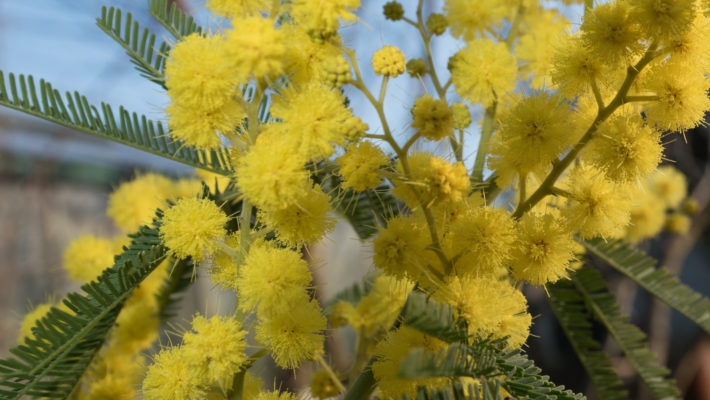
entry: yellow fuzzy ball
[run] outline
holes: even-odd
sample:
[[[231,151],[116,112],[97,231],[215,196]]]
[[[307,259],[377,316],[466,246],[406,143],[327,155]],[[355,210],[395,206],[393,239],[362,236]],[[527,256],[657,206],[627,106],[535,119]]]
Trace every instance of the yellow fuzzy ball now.
[[[405,56],[396,46],[386,46],[375,52],[372,59],[372,65],[374,70],[377,75],[381,75],[393,77],[393,78],[398,76],[404,72],[406,67]]]
[[[211,255],[218,249],[218,245],[213,242],[217,240],[223,240],[226,235],[226,230],[224,226],[229,219],[220,208],[210,200],[194,198],[185,198],[177,201],[174,206],[165,211],[160,228],[160,234],[166,246],[179,258],[191,257],[199,261]]]

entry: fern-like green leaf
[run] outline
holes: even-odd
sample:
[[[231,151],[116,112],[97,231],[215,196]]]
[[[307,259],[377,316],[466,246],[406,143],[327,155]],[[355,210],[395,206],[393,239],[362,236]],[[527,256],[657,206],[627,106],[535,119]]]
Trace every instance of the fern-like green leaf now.
[[[577,271],[573,279],[574,285],[582,296],[585,302],[594,315],[608,330],[656,399],[676,399],[680,397],[680,392],[674,380],[668,377],[670,371],[662,365],[658,364],[656,356],[649,350],[645,340],[645,334],[635,326],[629,323],[625,317],[621,315],[619,307],[614,298],[608,291],[606,284],[598,271],[586,265]]]
[[[8,107],[61,125],[142,150],[175,161],[224,175],[230,175],[233,171],[227,149],[222,148],[208,152],[197,150],[169,138],[167,130],[162,123],[151,121],[146,116],[128,112],[121,106],[117,116],[110,106],[104,103],[100,106],[101,112],[87,101],[86,97],[76,92],[72,93],[68,92],[64,96],[49,83],[41,79],[38,88],[32,76],[19,75],[17,79],[12,72],[6,77],[0,70],[0,105]]]
[[[202,34],[203,30],[200,26],[195,23],[193,17],[186,14],[178,7],[177,2],[165,0],[149,0],[150,14],[157,20],[178,40],[179,40],[193,33]]]
[[[446,304],[439,303],[431,299],[427,298],[426,294],[415,290],[410,293],[405,304],[403,311],[404,318],[403,323],[421,332],[437,338],[448,343],[459,342],[466,342],[468,339],[467,327],[465,321],[461,318],[457,318],[452,307]]]
[[[471,345],[461,343],[453,344],[436,355],[424,349],[413,349],[400,364],[399,375],[404,378],[414,379],[438,377],[467,377],[484,380],[500,380],[500,386],[518,399],[564,399],[571,400],[585,398],[580,394],[576,394],[551,382],[547,376],[541,374],[541,370],[518,349],[514,350],[505,348],[505,341],[497,340],[477,339]]]
[[[418,400],[505,400],[500,387],[501,382],[498,378],[470,384],[463,384],[460,382],[452,381],[450,387],[438,387],[434,388],[424,387],[419,387],[415,399]],[[401,400],[411,400],[410,396],[404,395]]]
[[[656,261],[622,240],[613,240],[605,241],[601,239],[579,241],[588,251],[628,277],[655,296],[682,314],[692,320],[708,333],[710,333],[710,300],[680,282],[676,276],[663,267],[656,268]]]
[[[165,257],[167,249],[162,245],[157,229],[143,227],[137,234],[133,235],[131,244],[116,258],[113,266],[105,270],[98,279],[81,287],[83,293],[69,293],[63,302],[70,312],[54,307],[31,328],[35,338],[25,338],[25,343],[11,349],[12,356],[0,361],[0,399],[41,398],[66,398],[72,391],[97,351],[101,348],[124,303],[133,290],[156,268]]]
[[[561,280],[556,283],[547,286],[547,291],[549,295],[549,302],[559,322],[596,389],[601,400],[623,400],[629,397],[627,391],[623,388],[623,383],[614,370],[610,359],[601,349],[601,345],[593,338],[592,331],[591,317],[588,312],[583,298],[569,280]]]
[[[165,88],[164,66],[166,57],[171,47],[164,41],[156,47],[156,35],[152,33],[146,27],[141,31],[138,21],[134,21],[130,12],[125,13],[125,23],[122,24],[122,10],[114,7],[108,8],[104,6],[101,13],[101,17],[96,19],[98,27],[123,47],[138,71],[147,79]]]

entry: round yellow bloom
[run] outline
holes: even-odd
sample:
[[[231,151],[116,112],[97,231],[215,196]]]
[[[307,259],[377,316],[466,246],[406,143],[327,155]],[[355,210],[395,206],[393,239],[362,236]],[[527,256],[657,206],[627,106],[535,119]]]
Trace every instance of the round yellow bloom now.
[[[256,15],[233,20],[233,29],[227,31],[225,43],[227,53],[232,62],[233,70],[241,82],[245,82],[251,77],[259,79],[269,76],[275,77],[282,73],[283,67],[282,61],[287,51],[284,44],[285,38],[283,32],[275,27],[275,20]]]
[[[293,0],[291,3],[291,13],[297,23],[302,26],[309,34],[314,41],[321,42],[330,38],[336,34],[340,24],[340,20],[345,21],[355,21],[356,17],[353,12],[360,6],[360,0],[330,0],[326,1],[318,0]]]
[[[375,361],[372,366],[372,370],[384,398],[401,398],[403,394],[407,394],[410,398],[415,398],[418,386],[440,387],[447,384],[447,378],[405,379],[397,377],[400,365],[412,349],[422,347],[432,353],[436,353],[445,348],[445,342],[417,331],[407,326],[403,326],[395,331],[390,331],[384,340],[377,344],[375,348]]]
[[[398,76],[404,72],[406,67],[405,56],[396,46],[386,46],[375,52],[372,58],[372,65],[374,70],[377,75],[381,75],[393,77],[393,78]]]
[[[412,220],[407,218],[398,217],[389,220],[386,228],[382,229],[374,240],[374,255],[373,260],[374,264],[385,272],[400,278],[415,278],[426,273],[433,253],[425,249],[430,240],[418,225],[414,224]]]
[[[73,240],[64,252],[62,266],[71,278],[78,282],[84,283],[93,280],[99,276],[103,270],[112,266],[114,262],[114,255],[122,249],[116,242],[103,238],[96,237],[92,235],[85,235]]]
[[[631,16],[631,20],[640,26],[645,32],[647,38],[651,41],[657,41],[662,43],[682,35],[687,32],[690,28],[698,10],[695,0],[631,0],[630,4],[632,7]]]
[[[576,250],[575,242],[561,218],[552,213],[540,214],[533,212],[528,212],[519,221],[517,229],[518,234],[516,245],[513,249],[511,260],[512,274],[515,279],[527,281],[535,285],[543,285],[549,282],[555,282],[561,278],[567,278],[567,270]]]
[[[318,184],[312,189],[304,192],[295,203],[285,208],[273,210],[264,210],[259,214],[262,221],[269,227],[276,230],[276,236],[279,241],[287,245],[294,247],[307,244],[313,244],[334,228],[336,220],[331,214],[330,203],[330,196],[322,191]]]
[[[140,176],[129,182],[124,182],[109,195],[107,211],[107,215],[112,218],[115,224],[125,233],[132,233],[136,231],[143,225],[149,225],[155,216],[156,209],[165,207],[165,200],[170,197],[172,183],[170,179],[159,174],[149,173]]]
[[[476,275],[486,275],[491,274],[501,267],[509,259],[515,238],[515,223],[504,210],[485,206],[474,208],[457,219],[451,226],[451,230],[447,239],[450,244],[452,257],[459,257],[454,267],[456,274],[461,275],[471,274]]]
[[[444,100],[433,99],[428,93],[416,100],[414,106],[411,111],[413,116],[412,127],[418,130],[418,133],[431,140],[440,140],[449,136],[453,133],[454,121],[452,110]]]
[[[674,208],[678,207],[687,194],[687,183],[684,175],[674,167],[669,165],[660,167],[650,176],[648,181],[649,189],[664,203],[667,208]]]
[[[710,108],[710,98],[706,95],[710,87],[710,80],[697,70],[675,61],[667,61],[660,66],[652,70],[648,79],[648,89],[656,93],[659,99],[648,103],[648,107],[646,112],[649,123],[663,130],[678,131],[683,131],[697,127],[703,123],[705,114]]]
[[[364,141],[355,145],[349,147],[344,154],[335,161],[340,165],[339,172],[343,179],[342,187],[346,189],[351,188],[358,192],[377,187],[382,179],[380,169],[389,164],[389,160],[382,150],[368,141]]]
[[[311,379],[309,387],[312,395],[315,398],[323,400],[329,398],[337,396],[340,392],[327,371],[322,368],[311,374]]]
[[[295,306],[294,298],[299,300],[311,283],[312,277],[307,264],[301,257],[299,253],[286,249],[275,248],[265,244],[252,244],[244,263],[240,268],[239,276],[237,280],[237,291],[239,298],[239,308],[247,313],[256,307],[261,318]]]
[[[323,354],[324,337],[321,332],[326,328],[326,319],[322,314],[322,310],[315,300],[293,304],[259,323],[256,328],[256,340],[266,346],[271,352],[277,365],[283,368],[296,369],[302,362]]]
[[[137,390],[133,387],[134,382],[124,377],[113,374],[110,374],[91,383],[87,393],[83,399],[86,400],[117,400],[137,398],[138,396]]]
[[[182,400],[198,400],[204,398],[205,392],[200,385],[200,377],[198,373],[190,364],[182,349],[178,347],[162,349],[154,358],[154,362],[148,369],[142,384],[142,391],[144,400],[163,400],[167,399]]]
[[[472,117],[467,105],[463,104],[465,103],[455,102],[451,107],[453,115],[453,120],[454,128],[460,130],[467,128],[472,122]]]
[[[484,0],[476,3],[476,7],[472,7],[469,0],[446,0],[444,7],[446,18],[451,29],[452,35],[456,37],[463,37],[464,41],[469,41],[486,34],[487,30],[499,26],[503,18],[509,12],[504,3],[494,0]]]
[[[282,95],[276,99],[270,111],[275,117],[284,121],[282,126],[285,131],[285,140],[306,159],[312,159],[327,158],[335,152],[333,145],[343,145],[345,138],[345,132],[343,122],[353,116],[351,112],[345,107],[341,93],[316,81],[303,87],[290,87],[282,91]]]
[[[710,41],[705,39],[710,36],[710,20],[700,13],[695,18],[692,28],[685,34],[669,42],[668,47],[670,49],[671,59],[680,64],[688,66],[696,66],[699,72],[707,74],[710,72]]]
[[[649,192],[647,188],[643,188],[633,197],[635,200],[634,204],[630,211],[630,221],[626,229],[625,237],[633,243],[656,236],[663,228],[666,214],[665,213],[666,206],[664,202]]]
[[[552,69],[552,55],[556,41],[563,33],[569,29],[570,23],[565,17],[555,10],[541,10],[533,14],[534,18],[525,21],[529,28],[522,35],[514,49],[515,54],[520,63],[520,75],[525,79],[531,78],[530,85],[532,89],[539,90],[550,86],[551,82],[550,73]]]
[[[158,329],[160,325],[159,311],[156,304],[149,304],[142,296],[136,297],[133,295],[120,312],[116,321],[116,326],[111,337],[110,345],[114,348],[119,348],[123,351],[129,354],[134,354],[144,350],[149,349],[158,338]],[[155,297],[157,290],[149,294],[152,301]]]
[[[342,53],[339,41],[333,40],[318,43],[312,40],[306,31],[304,26],[291,24],[286,24],[279,28],[284,31],[285,39],[286,52],[284,60],[285,71],[293,84],[299,86],[305,85],[314,80],[315,77],[322,77],[326,72],[326,65],[329,61],[339,57]]]
[[[531,172],[541,174],[551,168],[552,162],[571,145],[570,127],[568,122],[569,108],[562,104],[557,97],[544,92],[540,92],[519,101],[510,111],[508,117],[504,119],[491,145],[491,157],[489,161],[489,167],[499,173],[500,179],[496,182],[502,187],[509,185],[514,174],[524,175]]]
[[[690,218],[686,215],[679,212],[673,212],[667,216],[664,227],[668,232],[679,234],[687,234],[690,228],[691,224]]]
[[[461,162],[451,163],[439,157],[435,157],[430,153],[423,152],[413,154],[408,157],[408,161],[410,176],[408,180],[400,179],[395,180],[395,187],[392,192],[405,203],[410,209],[415,209],[421,206],[420,199],[425,207],[429,207],[443,203],[453,204],[462,201],[470,187],[470,180],[467,175],[466,168]],[[404,173],[403,167],[400,161],[399,170]]]
[[[641,42],[642,36],[641,27],[628,19],[631,8],[627,2],[621,1],[615,1],[610,3],[598,4],[586,13],[581,28],[582,33],[581,37],[583,42],[597,57],[606,62],[616,63],[620,62],[622,67],[643,52],[644,48]]]
[[[236,290],[237,284],[237,268],[236,261],[229,255],[219,250],[214,257],[210,271],[210,277],[212,281],[226,289]],[[224,244],[238,252],[240,248],[240,232],[238,231],[227,235]]]
[[[228,222],[228,218],[222,210],[213,202],[207,199],[185,198],[177,201],[174,206],[165,211],[159,231],[165,245],[179,258],[193,257],[197,262],[212,254],[218,249],[215,240],[223,240],[226,235],[224,225]]]
[[[608,79],[602,79],[607,72],[602,60],[593,54],[585,45],[581,37],[572,35],[569,35],[557,46],[552,55],[552,63],[553,67],[551,75],[552,81],[559,89],[562,94],[571,100],[580,94],[591,92],[591,85],[594,80],[600,85],[603,85]]]
[[[492,104],[495,99],[504,95],[514,89],[517,77],[517,68],[515,60],[504,43],[495,42],[489,39],[479,39],[469,42],[467,46],[455,55],[451,78],[458,94],[463,98],[472,103],[481,103],[486,107]]]
[[[235,17],[238,18],[243,16],[255,14],[266,11],[269,4],[268,0],[208,0],[205,5],[210,10],[216,14],[224,17],[231,18]]]
[[[171,135],[192,146],[203,149],[216,148],[222,143],[218,133],[232,132],[245,115],[244,109],[236,99],[239,80],[227,51],[223,36],[205,37],[195,33],[177,43],[171,51],[165,67],[166,85],[171,102],[167,110]]]
[[[42,317],[46,315],[54,305],[53,303],[44,303],[38,305],[31,311],[26,314],[21,323],[20,328],[19,334],[17,338],[17,344],[24,344],[25,338],[31,339],[35,339],[35,335],[32,331],[32,329]]]
[[[606,238],[611,237],[620,237],[629,221],[629,212],[631,205],[627,190],[607,178],[602,170],[590,165],[582,164],[572,170],[567,180],[565,188],[571,195],[566,207],[562,211],[572,229],[578,232],[584,238],[592,238],[598,236]]]
[[[250,147],[248,152],[241,158],[236,173],[237,183],[241,191],[252,203],[261,208],[273,210],[287,207],[295,202],[308,187],[308,173],[304,167],[306,160],[292,149],[289,145],[281,140],[265,141],[258,140],[256,144]],[[268,132],[262,132],[260,137]]]
[[[242,329],[241,323],[233,317],[225,316],[214,316],[208,319],[198,314],[192,320],[192,331],[186,332],[183,336],[184,345],[181,349],[194,371],[205,385],[216,385],[224,391],[231,389],[234,375],[242,369],[242,365],[247,358],[244,352],[246,331]]]
[[[661,161],[663,150],[660,133],[645,125],[641,115],[633,112],[625,115],[618,115],[606,121],[598,127],[596,136],[589,144],[583,158],[599,168],[605,170],[608,177],[616,181],[637,181],[647,178],[655,169]]]
[[[453,277],[446,284],[433,294],[434,298],[454,306],[468,322],[470,334],[477,333],[483,336],[492,335],[496,338],[502,338],[509,335],[507,343],[509,348],[518,348],[524,344],[529,334],[529,327],[532,319],[527,310],[527,302],[522,293],[507,282],[490,277],[479,277],[467,276],[465,277]]]

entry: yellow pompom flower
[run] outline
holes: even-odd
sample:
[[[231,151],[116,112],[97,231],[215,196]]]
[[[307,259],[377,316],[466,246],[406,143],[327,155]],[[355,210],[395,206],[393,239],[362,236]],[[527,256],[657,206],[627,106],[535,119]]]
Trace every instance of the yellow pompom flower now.
[[[670,49],[671,59],[675,62],[691,67],[695,66],[701,72],[707,74],[710,72],[710,41],[706,40],[710,35],[710,20],[700,13],[695,19],[692,28],[685,34],[670,41],[667,47]]]
[[[293,304],[264,320],[260,321],[256,328],[256,334],[255,338],[258,342],[263,344],[270,350],[277,365],[287,369],[295,369],[304,361],[313,359],[323,354],[324,337],[321,332],[326,328],[326,319],[322,314],[322,310],[315,300]]]
[[[648,103],[646,113],[649,123],[663,130],[678,131],[683,131],[697,127],[703,123],[705,114],[710,108],[710,99],[707,94],[710,87],[710,80],[703,73],[678,62],[668,61],[652,70],[648,79],[648,89],[655,93],[660,99]]]
[[[175,205],[165,211],[159,231],[165,245],[179,258],[193,257],[197,262],[213,254],[218,248],[214,240],[223,240],[226,235],[226,230],[224,226],[228,221],[228,217],[215,203],[207,199],[191,198],[185,198],[177,201]]]
[[[158,339],[158,329],[160,325],[159,311],[156,304],[146,304],[145,299],[134,297],[132,296],[123,308],[118,316],[116,323],[110,342],[111,346],[129,354],[134,354],[147,349]],[[150,296],[154,299],[158,291],[154,291]]]
[[[237,270],[236,261],[229,255],[219,250],[214,257],[212,263],[210,270],[210,277],[213,282],[220,285],[226,289],[236,290],[237,284]],[[240,232],[238,231],[228,235],[223,243],[237,252],[240,248]]]
[[[381,168],[389,164],[389,159],[380,148],[368,141],[364,141],[348,147],[345,153],[336,160],[339,165],[339,173],[343,178],[342,187],[346,189],[351,188],[356,191],[360,192],[368,189],[377,187],[380,183],[382,179]]]
[[[299,300],[311,283],[312,277],[307,264],[301,257],[299,253],[287,249],[275,248],[267,244],[253,244],[240,270],[237,282],[237,291],[239,298],[239,308],[247,313],[256,307],[260,318],[279,312],[295,305],[294,298]]]
[[[491,105],[493,101],[511,91],[515,88],[517,72],[516,62],[504,43],[495,42],[489,39],[479,39],[469,42],[467,46],[456,54],[452,66],[452,74],[451,78],[458,94],[463,98],[472,103],[481,103],[486,107]]]
[[[457,275],[471,274],[476,275],[489,275],[509,260],[515,237],[515,224],[506,211],[501,209],[484,206],[471,209],[452,223],[447,240],[450,244],[451,256],[459,258],[454,267]]]
[[[356,19],[354,12],[360,5],[360,0],[331,0],[327,1],[317,0],[293,0],[291,3],[291,12],[297,24],[303,27],[309,34],[313,40],[320,42],[335,35],[340,25],[340,20],[345,21],[355,21]]]
[[[91,383],[86,395],[81,399],[86,400],[118,400],[139,398],[137,391],[133,386],[134,382],[124,377],[114,374],[110,374]]]
[[[483,336],[491,335],[496,338],[502,338],[509,335],[507,343],[509,348],[518,348],[524,344],[528,336],[531,317],[527,310],[527,303],[523,294],[506,281],[496,279],[492,277],[480,277],[466,276],[464,277],[452,277],[446,284],[433,294],[434,298],[454,306],[468,322],[470,334],[477,333]]]
[[[674,208],[678,207],[687,194],[687,183],[684,175],[674,167],[666,165],[659,168],[650,175],[648,182],[649,188],[667,208]]]
[[[620,63],[622,67],[643,51],[645,46],[641,43],[642,33],[638,25],[629,20],[629,15],[631,8],[627,2],[618,0],[609,3],[599,4],[586,13],[581,28],[581,37],[584,44],[591,50],[594,55],[605,62]]]
[[[656,236],[663,228],[666,216],[665,212],[666,204],[647,189],[644,184],[644,187],[636,191],[633,196],[634,203],[630,211],[630,221],[626,228],[625,238],[634,243]]]
[[[339,91],[317,82],[313,82],[305,86],[298,88],[290,87],[282,91],[282,96],[276,98],[270,110],[273,116],[284,121],[282,125],[286,135],[286,141],[306,159],[312,159],[327,158],[335,152],[333,145],[343,145],[345,138],[345,133],[342,123],[353,115],[344,105],[342,96]]]
[[[26,314],[21,323],[18,337],[17,338],[17,344],[24,344],[25,338],[31,339],[35,339],[35,335],[32,331],[32,329],[42,317],[46,315],[54,305],[53,303],[44,303],[38,305],[31,311]]]
[[[372,64],[375,74],[380,75],[389,76],[393,78],[403,74],[406,68],[405,56],[396,46],[384,46],[382,49],[378,50],[373,54],[372,60]]]
[[[606,238],[613,237],[618,237],[622,235],[629,220],[630,200],[626,189],[607,178],[603,171],[593,166],[585,164],[581,164],[572,170],[567,179],[565,188],[570,194],[566,207],[561,210],[566,218],[571,229],[578,232],[584,238],[592,238],[598,236]]]
[[[327,371],[323,369],[320,369],[311,374],[311,378],[309,387],[311,395],[315,398],[323,400],[329,398],[337,396],[340,392]]]
[[[194,316],[191,325],[192,331],[186,332],[183,336],[183,346],[181,350],[196,374],[205,385],[215,385],[224,391],[231,389],[234,375],[242,369],[242,365],[247,358],[244,352],[246,331],[242,330],[242,325],[235,317],[221,316],[214,316],[208,319],[198,314]]]
[[[416,100],[414,105],[411,111],[413,116],[412,127],[418,130],[417,133],[431,140],[440,140],[449,136],[453,133],[454,125],[453,111],[444,100],[433,99],[428,93]]]
[[[524,175],[531,172],[540,174],[550,168],[553,161],[570,146],[572,137],[568,120],[570,113],[568,108],[560,102],[558,97],[544,92],[540,92],[519,101],[510,111],[508,117],[502,121],[500,128],[491,145],[491,157],[489,161],[489,167],[499,172],[500,178],[498,184],[503,187],[510,183],[513,173]]]
[[[467,105],[463,104],[465,103],[455,102],[451,108],[453,115],[453,125],[455,129],[460,130],[467,128],[472,122],[472,117]]]
[[[516,243],[513,249],[510,263],[513,277],[518,280],[524,280],[536,285],[543,285],[549,282],[555,282],[561,278],[567,278],[567,269],[576,249],[575,242],[561,218],[551,212],[540,214],[533,212],[528,212],[519,220],[517,228],[518,233]]]
[[[120,249],[116,242],[104,238],[100,238],[92,235],[85,235],[73,240],[63,253],[63,262],[62,266],[71,278],[78,282],[84,283],[93,280],[99,276],[103,270],[112,266],[114,262],[114,256]]]
[[[171,135],[192,146],[203,149],[216,148],[222,143],[218,133],[231,132],[245,115],[244,109],[236,99],[239,80],[234,70],[222,36],[205,37],[195,33],[177,43],[171,51],[165,67],[166,85],[171,102],[166,111],[170,117],[168,123],[171,128]]]
[[[268,0],[208,0],[205,5],[211,11],[218,15],[229,18],[237,18],[248,15],[257,14],[266,11],[269,5]]]
[[[669,232],[677,234],[687,234],[690,228],[691,224],[691,219],[686,215],[682,213],[678,212],[673,212],[666,217],[664,228]]]
[[[149,173],[140,176],[131,181],[123,183],[110,194],[108,199],[107,214],[124,233],[132,233],[138,230],[140,226],[150,224],[155,216],[155,210],[166,205],[165,199],[170,197],[172,183],[170,179],[159,174]]]
[[[520,74],[525,79],[530,79],[530,85],[532,89],[539,90],[545,87],[550,87],[551,82],[550,73],[552,69],[552,55],[556,41],[563,33],[569,29],[570,23],[565,17],[555,10],[543,10],[535,13],[533,18],[529,18],[526,22],[529,27],[522,35],[514,49],[516,57],[520,63]]]
[[[660,134],[645,124],[640,114],[632,112],[621,115],[617,115],[606,121],[598,127],[596,136],[589,144],[584,155],[584,159],[599,168],[605,170],[607,176],[616,181],[636,181],[645,179],[653,172],[661,160],[663,151]]]
[[[328,61],[341,56],[340,42],[336,40],[331,40],[318,43],[312,40],[302,25],[286,24],[279,28],[284,32],[286,51],[284,62],[285,70],[292,83],[297,86],[301,86],[313,81],[315,77],[322,77],[326,72],[326,65]]]
[[[591,83],[596,80],[603,90],[605,88],[604,84],[607,80],[601,78],[607,72],[602,60],[593,54],[585,45],[581,37],[577,36],[569,35],[557,46],[552,55],[552,63],[553,67],[551,75],[552,81],[559,89],[562,94],[571,100],[580,94],[591,92]]]
[[[328,232],[334,228],[336,220],[331,214],[330,203],[330,196],[322,191],[318,184],[312,189],[302,193],[297,202],[285,208],[273,210],[261,210],[260,219],[269,227],[276,230],[276,236],[279,241],[289,246],[296,247],[317,242]]]
[[[259,79],[269,76],[276,77],[283,71],[283,60],[286,50],[284,43],[285,39],[283,32],[275,27],[275,23],[273,19],[256,15],[233,20],[233,29],[227,31],[225,43],[226,51],[232,63],[233,70],[241,82],[245,82],[251,77]]]
[[[155,357],[154,362],[148,369],[142,384],[142,391],[144,400],[163,400],[167,399],[178,400],[198,400],[203,398],[205,394],[204,390],[199,384],[201,378],[198,373],[191,365],[181,348],[176,347],[162,349]]]
[[[632,8],[631,15],[631,20],[642,27],[648,40],[663,43],[669,40],[680,36],[686,33],[690,28],[698,10],[695,0],[630,0],[630,4]]]
[[[478,37],[486,34],[488,29],[499,26],[503,18],[509,12],[504,3],[494,0],[484,0],[476,3],[476,7],[472,7],[469,0],[446,0],[444,6],[444,11],[453,36],[457,37],[461,37],[466,41],[470,41]]]
[[[300,154],[293,152],[292,148],[281,140],[259,140],[256,144],[250,147],[248,152],[241,158],[236,173],[237,183],[241,191],[252,203],[261,208],[273,210],[287,207],[295,202],[304,190],[308,190],[308,173],[304,167],[306,161]],[[260,138],[268,132],[262,132]]]
[[[392,399],[401,398],[403,394],[407,394],[410,398],[416,398],[417,386],[440,387],[447,384],[448,378],[405,379],[398,377],[399,366],[412,349],[421,347],[434,354],[445,348],[447,343],[427,335],[407,326],[403,326],[396,330],[389,332],[383,341],[378,343],[374,352],[375,361],[372,365],[372,371],[384,398]]]
[[[434,254],[425,249],[431,239],[424,235],[424,231],[409,218],[398,217],[389,220],[386,228],[382,229],[374,240],[374,254],[373,261],[376,266],[391,275],[401,278],[414,278],[426,273],[428,263]]]
[[[418,199],[422,201],[425,208],[444,203],[454,204],[462,201],[470,189],[470,180],[467,175],[466,168],[461,162],[451,163],[439,157],[434,157],[431,153],[424,152],[412,154],[408,158],[408,162],[410,175],[409,179],[395,179],[395,187],[392,192],[413,210],[420,206]],[[399,170],[404,173],[403,168],[400,161]]]

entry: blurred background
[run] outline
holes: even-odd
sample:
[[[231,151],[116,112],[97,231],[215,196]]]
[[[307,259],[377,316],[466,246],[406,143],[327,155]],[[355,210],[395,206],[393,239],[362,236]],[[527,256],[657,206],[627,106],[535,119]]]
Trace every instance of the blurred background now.
[[[0,296],[0,358],[16,343],[19,323],[31,306],[59,297],[76,287],[61,270],[62,252],[72,239],[88,233],[108,237],[119,233],[105,214],[108,195],[115,186],[147,170],[174,176],[193,175],[193,169],[177,163],[0,107]],[[168,98],[158,86],[140,77],[121,48],[94,25],[103,2],[84,0],[61,2],[54,0],[0,0],[0,71],[22,73],[49,80],[58,90],[77,90],[93,104],[104,102],[161,120]],[[684,134],[666,136],[666,158],[687,175],[691,194],[701,206],[687,236],[665,234],[640,246],[681,277],[682,282],[710,297],[710,238],[706,232],[710,219],[709,131],[704,127]],[[620,276],[604,270],[625,313],[650,336],[651,346],[672,370],[688,398],[710,398],[710,360],[710,343],[697,326],[650,298],[648,294]],[[526,290],[534,317],[533,334],[528,342],[530,354],[554,382],[592,394],[582,368],[545,302],[545,292],[539,289]],[[316,279],[324,299],[357,281],[371,268],[369,247],[359,242],[347,223],[339,223],[335,232],[312,252],[319,261]],[[359,24],[343,28],[344,43],[357,50],[366,81],[374,81],[374,73],[366,67],[373,52],[384,45],[398,45],[410,59],[424,55],[421,43],[412,39],[410,26],[385,20],[380,13],[385,0],[363,0]],[[409,134],[407,119],[413,100],[430,89],[405,74],[391,82],[386,112],[395,131],[404,138]],[[196,311],[212,313],[231,308],[229,296],[215,295],[208,279],[200,279],[183,303],[185,319]],[[133,13],[135,19],[165,40],[169,35],[149,14],[146,0],[104,0],[108,4]],[[619,350],[609,342],[605,348],[614,355],[615,365],[637,398],[645,398],[644,389],[637,384],[632,367],[624,362]],[[462,44],[451,39],[434,38],[436,68],[446,78],[446,61]],[[196,18],[199,25],[217,28],[224,22],[214,19],[204,10],[202,1],[182,0],[177,4]],[[379,126],[369,105],[357,93],[347,92],[354,110],[372,127]],[[578,24],[582,11],[580,6],[565,7],[551,2],[550,7],[557,7]],[[475,154],[476,124],[471,127],[465,154]],[[332,351],[333,360],[345,367],[350,363],[347,352]],[[335,335],[330,347],[347,347],[348,334]],[[425,10],[440,11],[440,1],[425,0]],[[411,11],[416,1],[401,1]],[[599,340],[606,341],[604,329],[599,329]],[[482,110],[473,108],[474,121]]]

